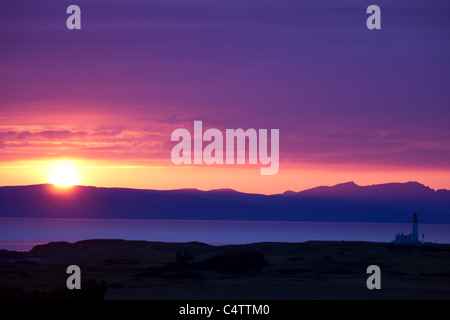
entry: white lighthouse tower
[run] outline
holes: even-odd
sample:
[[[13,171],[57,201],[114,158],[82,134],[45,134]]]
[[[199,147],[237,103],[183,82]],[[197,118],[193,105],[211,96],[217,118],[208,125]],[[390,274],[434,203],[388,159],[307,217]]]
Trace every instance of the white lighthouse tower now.
[[[400,234],[398,233],[392,243],[406,244],[411,243],[420,243],[419,238],[418,223],[419,223],[417,214],[415,213],[413,214],[412,223],[412,229],[410,234],[409,235],[405,234]]]

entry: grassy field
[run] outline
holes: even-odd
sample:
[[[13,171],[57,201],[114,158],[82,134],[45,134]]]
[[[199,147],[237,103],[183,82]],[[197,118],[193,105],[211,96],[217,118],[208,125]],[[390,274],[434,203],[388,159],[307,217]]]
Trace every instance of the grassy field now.
[[[450,299],[450,245],[397,245],[385,243],[360,242],[259,243],[244,245],[212,246],[201,243],[169,243],[116,240],[87,240],[74,243],[60,242],[37,246],[27,252],[19,252],[0,250],[0,298],[67,298],[66,279],[66,268],[73,264],[80,266],[82,281],[90,281],[83,284],[79,294],[79,298],[91,297],[82,294],[91,288],[93,292],[102,292],[94,298],[117,299],[178,299],[182,300],[209,299],[266,299],[270,300],[315,299]],[[366,288],[367,267],[374,264],[381,268],[381,290],[370,290]]]

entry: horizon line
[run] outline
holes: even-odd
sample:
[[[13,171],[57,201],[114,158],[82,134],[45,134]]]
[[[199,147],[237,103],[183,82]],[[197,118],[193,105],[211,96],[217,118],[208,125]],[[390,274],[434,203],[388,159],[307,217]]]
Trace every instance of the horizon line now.
[[[267,195],[267,196],[274,195],[283,195],[287,193],[297,193],[323,187],[328,188],[336,187],[341,185],[352,184],[358,187],[370,187],[383,185],[396,184],[406,184],[415,183],[423,186],[430,189],[435,192],[441,190],[449,190],[444,188],[440,189],[435,189],[428,186],[417,181],[397,182],[389,182],[376,184],[366,185],[359,185],[353,181],[346,181],[348,182],[338,183],[334,185],[319,185],[315,187],[305,189],[297,191],[287,190],[281,193],[265,194],[264,193],[246,192],[241,191],[231,188],[224,188],[208,189],[206,190],[197,188],[193,188],[185,187],[187,188],[164,189],[137,188],[129,187],[109,187],[105,186],[83,185],[82,184],[65,187],[60,187],[56,185],[49,183],[43,183],[24,185],[4,185],[0,186],[0,188],[15,187],[43,186],[52,186],[58,188],[65,189],[63,188],[70,189],[76,187],[89,187],[93,188],[116,189],[143,190],[154,191],[199,191],[203,192],[222,191],[235,192],[244,194]]]

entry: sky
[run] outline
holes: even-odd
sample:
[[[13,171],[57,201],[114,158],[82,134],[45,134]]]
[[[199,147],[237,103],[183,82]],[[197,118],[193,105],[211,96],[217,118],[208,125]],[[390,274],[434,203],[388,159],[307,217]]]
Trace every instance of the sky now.
[[[397,182],[418,181],[435,189],[450,188],[450,19],[450,2],[443,0],[386,1],[346,0],[278,0],[173,0],[45,1],[18,0],[0,2],[0,185],[22,185],[46,183],[54,168],[63,161],[76,167],[82,185],[155,189],[197,188],[202,190],[230,188],[246,192],[270,194],[353,181],[361,185]],[[280,168],[276,175],[260,176],[260,165],[174,165],[170,157],[172,148],[171,133],[179,127],[193,132],[194,120],[202,120],[204,128],[231,129],[280,129]],[[368,30],[366,7],[376,3],[381,9],[381,30]],[[81,30],[67,30],[67,6],[77,4],[81,9]]]

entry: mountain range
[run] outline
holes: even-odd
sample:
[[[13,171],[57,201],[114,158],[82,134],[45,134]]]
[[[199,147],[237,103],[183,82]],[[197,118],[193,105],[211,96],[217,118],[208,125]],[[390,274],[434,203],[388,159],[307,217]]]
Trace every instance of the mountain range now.
[[[298,192],[288,191],[282,194],[268,195],[243,193],[230,189],[203,191],[195,189],[163,190],[150,190],[119,188],[105,188],[86,186],[76,186],[69,189],[61,189],[49,184],[22,186],[0,187],[0,217],[52,218],[149,219],[208,220],[289,221],[371,222],[393,222],[404,223],[410,222],[413,212],[418,214],[420,222],[429,223],[450,223],[450,190],[434,190],[417,182],[393,183],[365,186],[359,186],[350,182],[328,187],[323,186]]]

